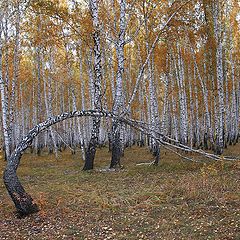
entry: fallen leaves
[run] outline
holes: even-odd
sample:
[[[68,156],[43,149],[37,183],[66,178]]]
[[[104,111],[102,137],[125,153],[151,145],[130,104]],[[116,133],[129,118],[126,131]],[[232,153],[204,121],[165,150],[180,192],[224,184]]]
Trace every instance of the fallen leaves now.
[[[172,162],[173,155],[167,154],[168,158],[162,162],[160,167],[154,168],[147,166],[135,167],[136,163],[152,157],[143,149],[138,150],[138,154],[125,153],[125,162],[130,163],[123,171],[109,172],[94,171],[87,173],[81,172],[75,162],[67,157],[57,162],[45,156],[42,163],[37,159],[32,161],[30,167],[27,162],[23,162],[23,169],[20,168],[21,176],[26,183],[35,200],[41,207],[41,212],[20,220],[15,217],[14,209],[3,187],[0,183],[0,230],[0,240],[21,239],[62,239],[71,240],[78,239],[90,240],[95,239],[102,240],[106,239],[121,240],[140,240],[159,239],[164,240],[187,239],[219,239],[234,240],[239,238],[240,217],[239,190],[239,169],[220,169],[221,176],[212,172],[212,168],[205,167],[207,174],[202,174],[201,169],[176,161]],[[99,157],[105,159],[106,152],[100,152]],[[102,166],[106,166],[106,161],[100,162],[99,170]]]

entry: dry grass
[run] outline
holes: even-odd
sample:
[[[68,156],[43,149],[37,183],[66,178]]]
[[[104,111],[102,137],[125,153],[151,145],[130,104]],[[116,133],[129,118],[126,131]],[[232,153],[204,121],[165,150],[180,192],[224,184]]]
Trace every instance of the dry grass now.
[[[105,148],[98,151],[96,162],[96,170],[89,172],[81,172],[82,162],[78,155],[72,155],[68,152],[64,152],[58,160],[51,156],[45,156],[37,157],[31,154],[25,154],[19,168],[19,175],[25,187],[32,195],[41,208],[39,213],[21,220],[16,218],[12,204],[1,181],[0,186],[0,239],[121,239],[220,239],[240,239],[240,192],[239,175],[240,165],[220,162],[214,163],[198,164],[186,162],[171,153],[163,151],[160,167],[146,166],[136,166],[136,163],[151,161],[152,157],[146,149],[134,147],[126,150],[123,162],[124,170],[113,172],[98,171],[109,165],[110,155]],[[226,155],[240,155],[239,146],[227,148]],[[2,171],[4,163],[0,162],[0,172]]]

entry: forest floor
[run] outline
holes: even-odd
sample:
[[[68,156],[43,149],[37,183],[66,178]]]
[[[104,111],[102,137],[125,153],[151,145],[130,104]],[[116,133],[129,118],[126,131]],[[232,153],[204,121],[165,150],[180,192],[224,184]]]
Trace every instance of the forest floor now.
[[[162,150],[161,163],[158,167],[144,165],[136,166],[137,163],[153,161],[151,154],[144,148],[133,147],[126,150],[122,163],[125,167],[121,170],[109,172],[104,170],[109,163],[110,155],[105,147],[97,153],[95,170],[88,172],[81,171],[83,163],[80,159],[80,153],[73,155],[68,151],[61,154],[58,160],[52,155],[46,155],[39,157],[29,153],[24,154],[18,173],[22,182],[26,189],[30,193],[41,208],[40,212],[19,220],[15,213],[15,209],[7,193],[2,180],[0,180],[0,240],[16,239],[84,239],[94,240],[102,239],[131,240],[135,239],[168,240],[181,239],[185,240],[212,239],[217,240],[240,239],[240,162],[233,163],[215,162],[203,164],[187,162],[168,152]],[[240,145],[227,148],[225,155],[240,156]],[[0,160],[0,173],[2,173],[5,162]]]

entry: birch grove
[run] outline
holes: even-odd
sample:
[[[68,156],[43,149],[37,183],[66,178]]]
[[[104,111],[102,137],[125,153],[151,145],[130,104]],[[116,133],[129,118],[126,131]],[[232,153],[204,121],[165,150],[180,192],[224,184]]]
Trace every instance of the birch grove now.
[[[164,1],[90,0],[85,2],[71,1],[47,1],[40,0],[29,2],[19,1],[1,1],[0,6],[0,80],[1,102],[1,143],[7,161],[17,145],[29,130],[43,120],[61,113],[82,110],[108,111],[119,117],[129,117],[140,122],[150,130],[149,134],[136,130],[115,118],[111,119],[101,119],[97,116],[73,119],[54,125],[36,137],[30,147],[32,151],[40,155],[46,152],[54,152],[57,160],[60,151],[69,149],[83,161],[84,170],[94,169],[94,158],[98,147],[108,147],[112,155],[108,165],[112,168],[121,167],[121,161],[125,148],[137,144],[142,147],[147,146],[155,158],[154,165],[161,161],[160,140],[165,141],[167,136],[183,145],[196,149],[209,150],[218,155],[224,154],[224,148],[237,143],[239,139],[240,83],[239,26],[240,28],[239,5],[237,1],[210,1],[206,0],[196,1]]]

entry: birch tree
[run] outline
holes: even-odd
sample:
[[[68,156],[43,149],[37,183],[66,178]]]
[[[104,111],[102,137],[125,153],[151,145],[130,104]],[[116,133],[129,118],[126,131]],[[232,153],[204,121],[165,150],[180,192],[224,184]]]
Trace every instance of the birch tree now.
[[[120,13],[120,17],[118,37],[115,41],[115,45],[117,56],[117,68],[116,81],[115,92],[113,108],[113,113],[116,114],[120,114],[123,108],[123,84],[124,62],[124,48],[125,44],[126,24],[126,1],[124,0],[119,0]],[[112,132],[112,157],[111,159],[110,168],[114,168],[120,166],[120,158],[122,153],[122,149],[120,136],[120,132],[121,128],[117,121],[113,121]],[[114,30],[117,31],[117,29]]]
[[[92,18],[93,25],[94,55],[94,107],[96,110],[100,110],[102,106],[101,99],[102,101],[101,88],[102,76],[102,72],[101,59],[102,61],[101,53],[100,30],[100,24],[98,14],[98,6],[99,2],[96,0],[90,0],[89,2],[89,6]],[[99,136],[100,122],[101,124],[100,118],[97,117],[93,119],[93,126],[91,134],[91,137],[86,150],[86,154],[85,163],[83,169],[84,170],[88,170],[93,169],[93,165],[96,151],[96,148],[99,140]]]
[[[218,121],[217,128],[218,126],[217,134],[216,153],[222,154],[224,145],[224,130],[225,132],[224,125],[224,87],[223,83],[224,79],[223,68],[223,50],[222,35],[222,31],[221,14],[222,14],[220,6],[222,4],[218,1],[213,1],[211,2],[207,1],[203,1],[206,18],[209,25],[209,32],[210,36],[213,46],[213,51],[212,55],[213,59],[215,75],[216,79],[215,79],[217,87],[218,101]]]
[[[9,111],[8,98],[9,94],[8,89],[8,84],[7,75],[4,79],[3,72],[3,44],[4,46],[3,38],[4,28],[3,30],[4,22],[4,14],[7,6],[6,5],[6,1],[3,1],[0,6],[0,84],[1,98],[2,116],[3,132],[4,138],[5,158],[7,160],[9,159],[11,152],[11,138],[9,128]]]

